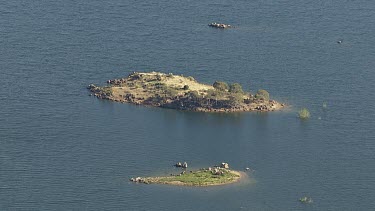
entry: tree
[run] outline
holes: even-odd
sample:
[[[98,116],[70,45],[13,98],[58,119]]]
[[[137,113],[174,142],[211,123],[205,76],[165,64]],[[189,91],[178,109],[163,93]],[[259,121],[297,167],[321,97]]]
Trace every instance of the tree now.
[[[212,100],[210,99],[215,100],[215,104],[217,105],[218,99],[223,98],[221,97],[225,96],[225,92],[221,91],[217,89],[211,89],[207,90],[207,93],[206,98],[210,101]]]
[[[243,93],[242,86],[239,84],[237,83],[233,83],[235,84],[231,84],[229,88],[229,92],[234,93],[241,93],[241,94]]]
[[[229,87],[227,83],[220,81],[215,81],[213,85],[214,88],[219,90],[221,91],[225,91],[229,89]]]
[[[240,104],[243,103],[244,99],[243,100],[243,96],[242,94],[236,93],[237,94],[233,94],[229,96],[229,101],[232,106],[235,106]]]
[[[255,96],[255,98],[260,99],[262,99],[267,101],[269,100],[269,96],[270,96],[268,92],[265,90],[262,89],[258,90],[258,91]]]

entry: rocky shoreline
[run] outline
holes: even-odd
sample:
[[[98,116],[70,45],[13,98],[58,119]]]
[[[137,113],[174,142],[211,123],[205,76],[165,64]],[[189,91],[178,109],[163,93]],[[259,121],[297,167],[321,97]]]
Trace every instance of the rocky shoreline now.
[[[91,84],[88,87],[94,97],[124,103],[131,103],[137,105],[145,105],[166,108],[202,112],[237,112],[258,111],[262,112],[281,110],[285,105],[274,100],[267,99],[268,97],[259,96],[244,92],[241,90],[237,92],[231,92],[230,88],[221,90],[209,85],[198,83],[194,78],[156,72],[144,73],[133,72],[128,77],[106,81],[110,85],[101,87]]]

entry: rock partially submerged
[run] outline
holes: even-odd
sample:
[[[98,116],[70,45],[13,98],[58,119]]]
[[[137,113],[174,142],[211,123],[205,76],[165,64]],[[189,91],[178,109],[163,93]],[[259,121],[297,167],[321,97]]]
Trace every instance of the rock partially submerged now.
[[[221,163],[220,167],[225,169],[229,169],[229,164],[224,162],[222,163]]]
[[[313,201],[311,197],[310,197],[305,196],[301,198],[298,200],[302,203],[309,204],[309,203],[313,203]]]
[[[207,25],[211,27],[223,29],[232,28],[232,26],[228,24],[218,23],[214,22]]]
[[[178,167],[187,168],[188,166],[187,162],[182,163],[180,162],[177,163],[173,166]]]

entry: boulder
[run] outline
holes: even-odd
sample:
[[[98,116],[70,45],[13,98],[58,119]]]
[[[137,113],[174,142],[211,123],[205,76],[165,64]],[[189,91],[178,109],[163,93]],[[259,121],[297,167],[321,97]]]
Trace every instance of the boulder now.
[[[229,167],[229,164],[227,163],[223,163],[225,162],[221,163],[220,167],[226,169],[230,168]]]

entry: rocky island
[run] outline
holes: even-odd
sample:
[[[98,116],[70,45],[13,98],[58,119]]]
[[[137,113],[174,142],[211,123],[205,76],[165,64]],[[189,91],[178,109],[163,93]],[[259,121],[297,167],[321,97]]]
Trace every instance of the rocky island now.
[[[214,22],[207,25],[214,28],[224,29],[231,28],[232,28],[232,26],[228,24],[218,23]]]
[[[192,111],[211,112],[227,112],[250,111],[274,111],[283,108],[284,104],[269,99],[269,93],[264,90],[259,90],[255,95],[248,92],[244,92],[240,84],[236,83],[229,85],[224,82],[217,81],[212,85],[199,83],[191,76],[187,77],[180,75],[167,74],[158,72],[151,72],[147,73],[137,72],[133,72],[125,78],[116,79],[106,81],[110,85],[101,87],[92,84],[87,87],[92,93],[96,97],[113,101],[127,103],[132,103],[138,105],[146,105],[158,107]]]
[[[239,181],[244,174],[238,171],[229,170],[229,166],[227,163],[223,163],[219,166],[204,168],[194,171],[186,171],[186,169],[179,174],[161,177],[140,177],[132,178],[129,180],[136,183],[153,184],[166,184],[172,185],[195,186],[206,186],[221,185],[233,183]]]

